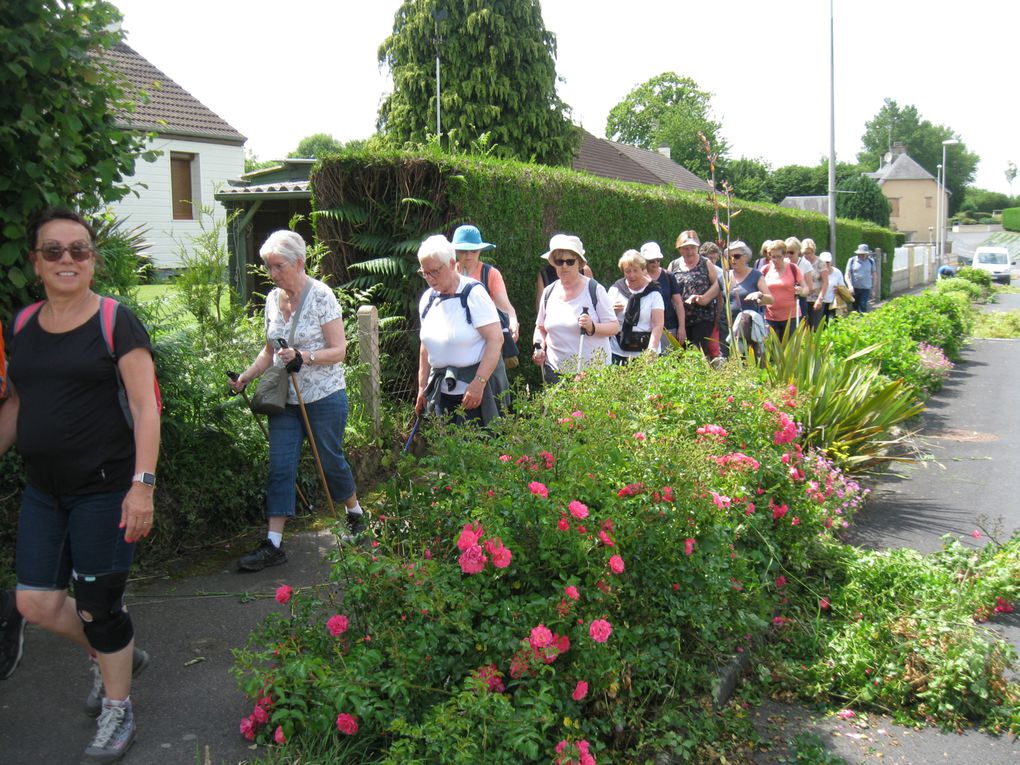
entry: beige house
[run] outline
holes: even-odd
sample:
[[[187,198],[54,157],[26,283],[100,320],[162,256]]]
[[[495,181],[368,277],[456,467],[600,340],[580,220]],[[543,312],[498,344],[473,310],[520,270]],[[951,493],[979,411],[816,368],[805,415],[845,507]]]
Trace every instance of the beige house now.
[[[937,231],[938,197],[938,180],[907,155],[903,144],[894,144],[892,152],[886,155],[886,162],[879,171],[865,174],[876,181],[890,204],[890,229],[905,233],[908,242],[932,242]],[[946,209],[950,192],[946,191],[942,210]]]

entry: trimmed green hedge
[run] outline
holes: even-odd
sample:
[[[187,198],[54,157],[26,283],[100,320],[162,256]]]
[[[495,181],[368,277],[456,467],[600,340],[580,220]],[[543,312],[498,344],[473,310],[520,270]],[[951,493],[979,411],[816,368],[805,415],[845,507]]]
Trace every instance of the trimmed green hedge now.
[[[713,207],[706,194],[611,180],[560,168],[475,157],[347,152],[321,161],[310,178],[315,210],[332,212],[316,218],[316,233],[333,251],[331,267],[341,283],[364,270],[349,271],[350,265],[376,259],[376,272],[382,274],[380,241],[390,239],[392,250],[411,263],[391,263],[387,277],[411,276],[417,265],[412,247],[415,229],[408,219],[418,220],[417,238],[438,231],[450,236],[457,225],[469,221],[479,227],[485,239],[498,245],[488,258],[499,267],[522,325],[522,341],[527,348],[535,318],[535,282],[550,236],[557,232],[575,233],[583,240],[595,277],[609,285],[619,277],[617,262],[623,251],[657,240],[670,260],[678,233],[686,229],[696,229],[703,241],[714,238]],[[740,215],[732,219],[732,238],[746,240],[755,251],[764,239],[793,236],[814,238],[820,250],[828,246],[828,224],[826,216],[767,204],[736,202]],[[842,268],[860,242],[891,254],[904,236],[863,221],[838,220],[836,261]],[[888,295],[892,270],[890,257],[883,271],[882,295]],[[419,294],[424,285],[418,280],[406,284],[405,305],[410,293]]]
[[[1007,208],[1002,211],[1001,221],[1004,229],[1011,231],[1020,232],[1020,207],[1015,207],[1011,208]]]

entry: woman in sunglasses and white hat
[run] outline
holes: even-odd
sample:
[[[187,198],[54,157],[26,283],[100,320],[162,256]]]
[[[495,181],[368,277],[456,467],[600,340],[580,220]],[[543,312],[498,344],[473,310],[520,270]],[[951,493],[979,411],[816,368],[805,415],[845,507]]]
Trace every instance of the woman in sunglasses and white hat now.
[[[581,272],[587,262],[583,245],[577,235],[557,234],[551,238],[548,251],[542,256],[554,267],[559,278],[546,287],[540,297],[535,331],[533,361],[543,367],[545,381],[556,382],[562,374],[577,373],[589,364],[609,364],[611,360],[610,338],[618,333],[620,327],[605,288],[600,284]]]

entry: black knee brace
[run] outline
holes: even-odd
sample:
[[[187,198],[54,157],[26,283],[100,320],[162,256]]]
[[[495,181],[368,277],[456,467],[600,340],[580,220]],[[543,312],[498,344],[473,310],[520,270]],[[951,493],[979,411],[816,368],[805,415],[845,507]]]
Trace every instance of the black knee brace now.
[[[92,648],[101,653],[113,653],[127,647],[133,638],[133,625],[123,603],[123,598],[127,580],[127,573],[111,573],[92,576],[79,574],[75,572],[73,576],[77,613],[83,624],[85,635]]]

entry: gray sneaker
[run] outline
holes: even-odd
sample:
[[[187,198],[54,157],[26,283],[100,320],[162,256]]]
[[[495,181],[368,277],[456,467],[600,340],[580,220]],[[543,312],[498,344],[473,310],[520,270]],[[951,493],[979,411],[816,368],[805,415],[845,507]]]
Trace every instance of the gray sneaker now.
[[[92,660],[90,669],[92,676],[90,690],[84,705],[85,712],[91,717],[96,718],[103,709],[103,700],[105,693],[102,677],[98,662]],[[148,653],[136,647],[133,651],[132,679],[141,674],[151,661]]]
[[[83,763],[113,763],[122,759],[134,741],[136,731],[130,699],[120,703],[104,700],[97,724],[97,731],[92,741],[84,752]]]

